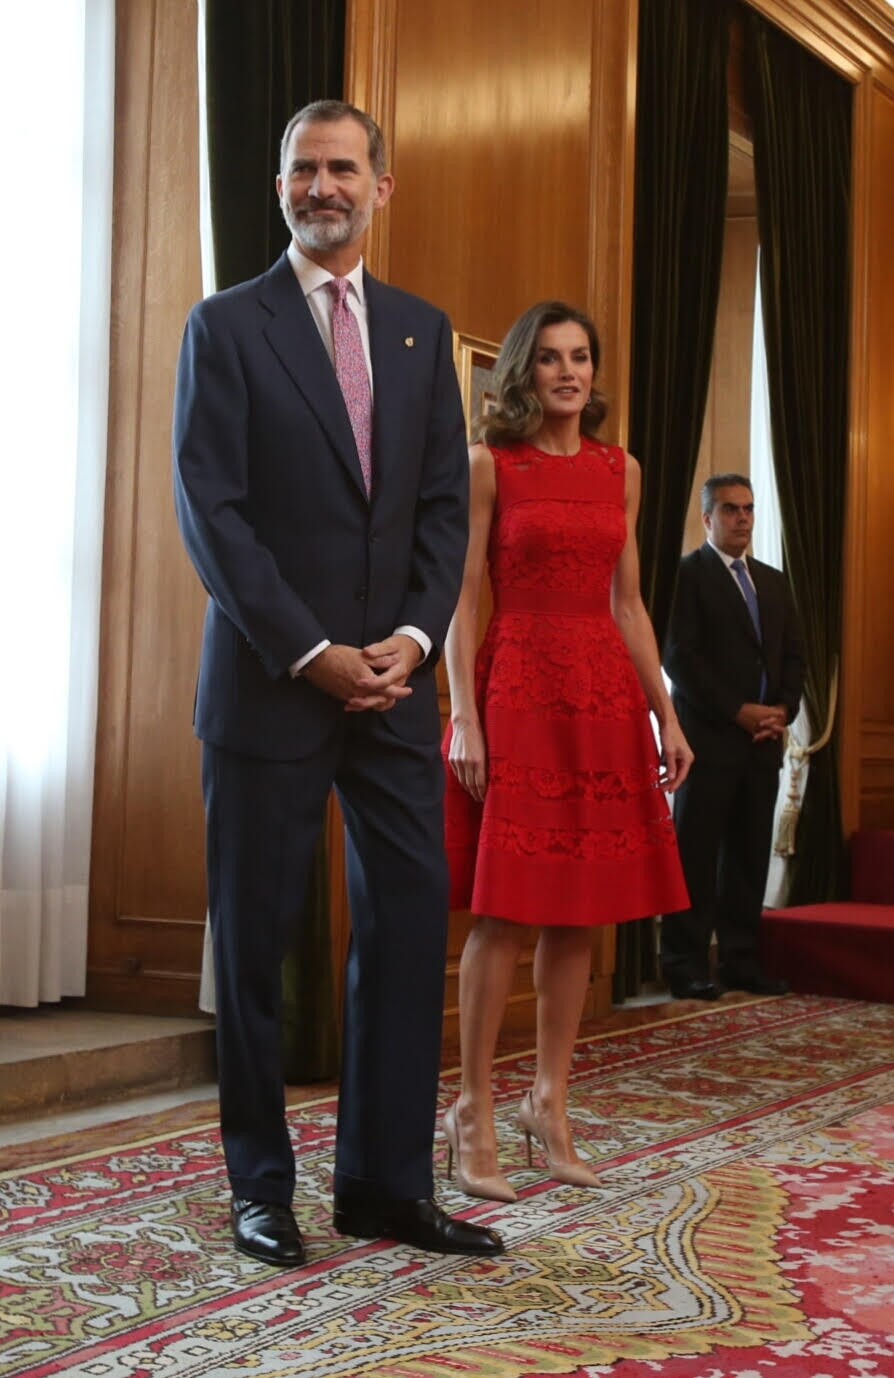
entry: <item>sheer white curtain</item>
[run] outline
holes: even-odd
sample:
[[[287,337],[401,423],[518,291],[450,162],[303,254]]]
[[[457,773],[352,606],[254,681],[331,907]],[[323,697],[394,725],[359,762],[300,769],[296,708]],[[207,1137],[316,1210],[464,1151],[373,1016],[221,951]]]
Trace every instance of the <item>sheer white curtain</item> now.
[[[774,473],[770,424],[769,391],[762,311],[759,268],[758,264],[755,297],[752,366],[750,461],[756,513],[753,548],[756,558],[782,570],[782,524]],[[784,759],[774,818],[774,840],[783,809],[795,801],[799,806],[806,783],[809,766],[804,761],[793,778],[791,756],[787,753]],[[771,907],[784,905],[788,888],[788,858],[772,850],[764,903]],[[808,740],[809,728],[803,703],[791,729],[800,742]]]
[[[0,866],[0,1004],[31,1005],[84,991],[94,755],[108,380],[114,77],[114,0],[45,0],[4,10],[0,51],[0,126],[4,195],[0,250],[3,273],[3,347],[0,464]]]
[[[755,302],[752,347],[752,375],[750,433],[750,476],[754,493],[756,520],[752,545],[756,558],[778,569],[782,570],[782,526],[774,473],[770,417],[769,390],[762,310],[759,263],[758,257],[755,290]]]

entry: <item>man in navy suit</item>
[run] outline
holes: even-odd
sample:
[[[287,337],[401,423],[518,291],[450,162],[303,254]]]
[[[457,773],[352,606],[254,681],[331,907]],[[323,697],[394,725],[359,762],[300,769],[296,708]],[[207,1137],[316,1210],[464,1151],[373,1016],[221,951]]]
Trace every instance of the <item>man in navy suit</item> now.
[[[723,987],[765,994],[783,994],[787,984],[762,974],[759,959],[759,924],[769,862],[784,729],[798,711],[803,675],[800,632],[788,582],[778,570],[745,555],[755,522],[750,479],[738,474],[713,475],[702,488],[702,514],[708,540],[681,561],[663,663],[673,683],[672,697],[683,731],[695,754],[694,765],[674,799],[674,822],[691,903],[689,910],[663,916],[661,923],[661,964],[674,998],[716,999]],[[709,978],[709,948],[712,932],[717,934],[719,985]]]
[[[285,1118],[279,1046],[280,967],[304,893],[331,786],[343,810],[352,935],[346,975],[342,1063],[334,1183],[336,1229],[347,1235],[390,1237],[442,1252],[499,1253],[497,1234],[447,1216],[432,1200],[432,1150],[439,1065],[447,918],[439,719],[434,668],[460,587],[467,536],[467,455],[449,322],[434,306],[374,280],[363,268],[360,249],[371,217],[392,195],[381,133],[370,116],[342,102],[325,101],[300,110],[285,128],[276,190],[293,242],[268,273],[200,302],[188,319],[178,367],[174,429],[175,500],[185,546],[208,592],[194,724],[202,740],[209,896],[215,963],[222,1138],[233,1197],[231,1223],[237,1248],[271,1264],[294,1267],[304,1262],[304,1246],[291,1206],[296,1171]]]

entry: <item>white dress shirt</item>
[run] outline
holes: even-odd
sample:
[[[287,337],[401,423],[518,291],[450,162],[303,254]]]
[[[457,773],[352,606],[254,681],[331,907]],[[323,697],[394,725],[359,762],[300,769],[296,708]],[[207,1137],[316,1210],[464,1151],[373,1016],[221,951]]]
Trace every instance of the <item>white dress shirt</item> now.
[[[332,311],[332,297],[327,285],[334,278],[333,274],[302,254],[293,240],[290,244],[287,253],[331,362],[335,365],[331,323]],[[369,341],[369,332],[363,280],[363,259],[345,276],[349,286],[346,299],[349,308],[357,319],[372,393],[373,381]]]
[[[335,277],[332,273],[301,253],[293,239],[286,251],[324,345],[334,368],[335,363],[331,321],[332,315],[332,296],[327,285]],[[371,395],[373,391],[373,379],[369,341],[369,330],[363,278],[363,259],[345,277],[349,285],[346,297],[347,305],[357,319],[369,378]],[[403,633],[413,638],[421,647],[423,661],[430,654],[431,640],[426,633],[410,625],[396,627],[394,634]],[[290,667],[291,677],[296,677],[307,664],[332,643],[324,639]]]
[[[747,601],[736,571],[732,567],[734,558],[741,558],[746,577],[753,588],[755,588],[746,557],[734,557],[720,549],[707,537],[708,543],[721,559],[725,565],[743,601]]]

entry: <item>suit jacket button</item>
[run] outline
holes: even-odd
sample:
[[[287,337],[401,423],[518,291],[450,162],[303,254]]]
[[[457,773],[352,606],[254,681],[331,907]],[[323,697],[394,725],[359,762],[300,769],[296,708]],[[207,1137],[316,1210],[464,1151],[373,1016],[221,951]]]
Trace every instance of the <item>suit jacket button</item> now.
[[[355,596],[357,601],[365,601],[366,599],[367,593],[365,588],[361,588],[356,592]]]

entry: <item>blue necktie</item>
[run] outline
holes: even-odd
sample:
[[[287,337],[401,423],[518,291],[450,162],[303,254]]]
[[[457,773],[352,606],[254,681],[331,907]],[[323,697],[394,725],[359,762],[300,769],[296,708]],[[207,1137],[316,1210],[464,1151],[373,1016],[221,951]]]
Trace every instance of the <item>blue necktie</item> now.
[[[731,564],[743,593],[745,600],[758,641],[762,641],[759,609],[756,593],[746,571],[743,559],[734,559]],[[763,702],[767,684],[766,670],[762,670],[759,701]]]

